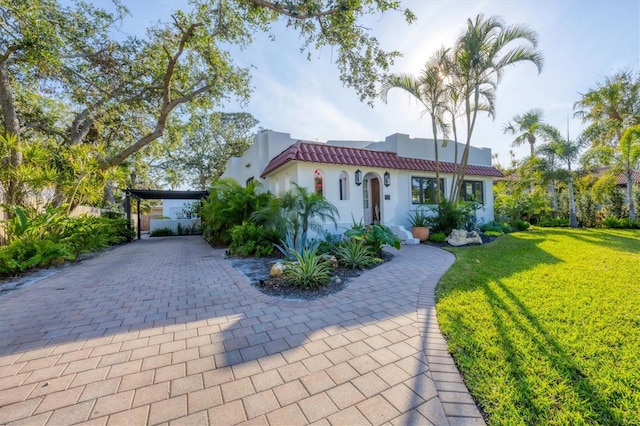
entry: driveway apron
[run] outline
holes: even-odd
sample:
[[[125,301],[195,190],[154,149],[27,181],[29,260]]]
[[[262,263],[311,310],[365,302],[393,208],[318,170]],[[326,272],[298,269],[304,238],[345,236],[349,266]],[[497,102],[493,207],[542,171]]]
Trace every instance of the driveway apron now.
[[[33,284],[0,297],[0,424],[59,425],[83,423],[100,425],[171,424],[238,424],[299,425],[306,424],[355,425],[378,424],[409,425],[420,424],[451,425],[484,423],[457,370],[438,327],[434,305],[434,287],[455,258],[450,253],[430,246],[404,246],[398,251],[391,249],[394,259],[356,278],[341,292],[315,301],[285,300],[263,295],[224,259],[224,250],[210,248],[200,237],[171,237],[140,240],[117,248],[62,270]]]

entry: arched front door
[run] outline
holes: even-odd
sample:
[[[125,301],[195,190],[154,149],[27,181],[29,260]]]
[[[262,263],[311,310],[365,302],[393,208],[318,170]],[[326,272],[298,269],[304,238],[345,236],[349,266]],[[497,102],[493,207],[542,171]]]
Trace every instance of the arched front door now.
[[[374,173],[367,173],[363,180],[363,202],[364,224],[377,224],[382,222],[381,195],[380,179]]]

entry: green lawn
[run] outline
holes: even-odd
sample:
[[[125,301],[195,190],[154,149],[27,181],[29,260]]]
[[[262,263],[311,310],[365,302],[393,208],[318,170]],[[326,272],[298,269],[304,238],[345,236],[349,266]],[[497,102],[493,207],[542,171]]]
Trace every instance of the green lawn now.
[[[449,346],[470,390],[491,424],[562,424],[611,424],[640,425],[640,230],[605,230],[535,229],[501,237],[486,246],[452,249],[458,260],[442,279],[436,291],[438,319]]]

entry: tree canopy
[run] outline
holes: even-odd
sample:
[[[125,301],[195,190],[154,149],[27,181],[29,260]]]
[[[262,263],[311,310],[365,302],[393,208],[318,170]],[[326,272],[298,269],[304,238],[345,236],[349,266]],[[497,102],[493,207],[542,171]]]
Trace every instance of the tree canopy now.
[[[23,138],[49,138],[60,146],[85,145],[102,147],[90,154],[98,160],[100,170],[107,170],[122,163],[164,134],[170,118],[179,106],[187,104],[213,110],[221,108],[228,100],[237,99],[241,105],[251,96],[249,69],[237,66],[230,52],[230,46],[246,46],[258,34],[268,32],[276,22],[282,21],[300,37],[303,51],[330,46],[337,51],[336,63],[343,83],[354,90],[361,100],[371,102],[377,94],[376,87],[400,52],[386,52],[360,21],[366,15],[400,9],[400,2],[391,0],[192,0],[189,10],[174,12],[170,21],[148,28],[145,37],[114,38],[110,30],[128,14],[126,8],[115,0],[115,12],[109,12],[79,1],[64,7],[54,0],[0,0],[0,102],[3,126],[2,133],[16,134],[19,145]],[[18,166],[21,161],[20,150],[12,150],[3,160],[4,165]],[[9,196],[19,190],[14,182],[8,186]],[[416,19],[410,11],[404,10],[408,23]]]

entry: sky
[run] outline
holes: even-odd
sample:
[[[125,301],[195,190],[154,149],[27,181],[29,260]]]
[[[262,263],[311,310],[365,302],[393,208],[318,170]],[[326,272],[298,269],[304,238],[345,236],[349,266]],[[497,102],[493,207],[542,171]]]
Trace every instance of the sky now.
[[[506,69],[497,90],[496,115],[493,120],[485,114],[479,116],[471,144],[478,147],[490,147],[501,165],[509,165],[511,149],[519,159],[529,155],[529,146],[511,147],[514,137],[503,133],[503,126],[516,115],[534,108],[542,108],[546,122],[564,131],[568,128],[572,136],[578,134],[585,125],[577,118],[573,118],[573,105],[581,96],[618,70],[640,70],[640,0],[533,0],[529,1],[501,0],[476,1],[404,0],[401,5],[410,9],[417,15],[417,22],[409,26],[398,11],[368,17],[364,23],[379,40],[384,49],[400,51],[404,56],[395,61],[391,72],[418,74],[433,51],[442,46],[450,47],[465,29],[467,19],[480,14],[501,16],[507,24],[525,24],[538,33],[539,47],[545,58],[544,70],[539,75],[534,64],[524,63]],[[260,123],[260,127],[290,134],[292,138],[313,141],[340,140],[363,140],[380,141],[394,133],[408,134],[412,137],[431,138],[430,122],[413,100],[402,90],[391,90],[386,103],[377,100],[373,108],[359,101],[355,91],[342,85],[330,48],[312,52],[310,61],[300,50],[301,43],[296,32],[289,30],[283,24],[274,26],[276,40],[272,41],[265,35],[257,35],[251,47],[233,52],[236,64],[252,67],[253,96],[243,111],[251,113]],[[130,12],[119,30],[124,34],[143,36],[145,28],[158,21],[168,21],[172,10],[189,7],[185,0],[122,0]],[[93,0],[94,5],[109,9],[111,4],[106,0]],[[238,111],[238,104],[229,104],[223,110]]]

